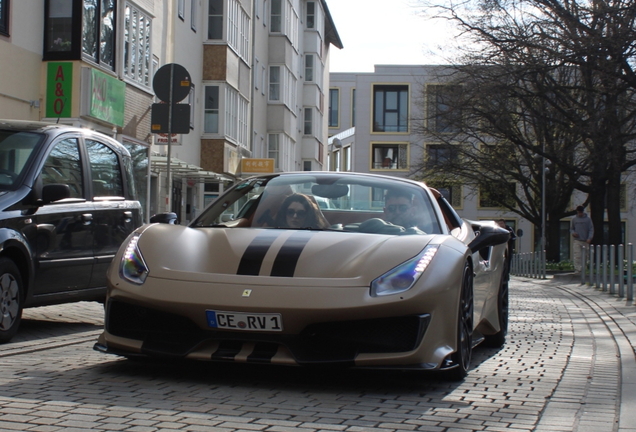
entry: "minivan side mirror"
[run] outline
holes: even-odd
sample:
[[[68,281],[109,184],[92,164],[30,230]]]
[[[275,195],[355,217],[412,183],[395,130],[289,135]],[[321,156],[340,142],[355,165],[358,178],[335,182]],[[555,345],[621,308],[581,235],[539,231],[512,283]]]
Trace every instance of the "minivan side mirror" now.
[[[150,219],[150,223],[157,223],[176,224],[177,218],[177,214],[173,212],[163,212],[165,213],[161,213],[153,215]]]
[[[47,184],[42,187],[42,194],[41,192],[42,200],[42,204],[46,204],[71,197],[70,187],[66,184]]]

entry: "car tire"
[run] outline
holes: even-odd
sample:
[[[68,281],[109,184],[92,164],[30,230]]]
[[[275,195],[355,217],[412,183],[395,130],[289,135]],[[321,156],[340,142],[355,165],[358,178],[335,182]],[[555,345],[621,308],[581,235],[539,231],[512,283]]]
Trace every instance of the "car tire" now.
[[[467,375],[471,360],[472,353],[473,314],[474,310],[473,287],[473,274],[472,267],[466,261],[463,272],[459,305],[457,317],[457,350],[452,354],[451,358],[455,366],[447,371],[447,376],[449,380],[456,381],[463,380]]]
[[[22,281],[20,273],[17,267],[13,261],[7,258],[0,258],[0,343],[5,343],[11,340],[16,334],[21,321],[22,313],[23,289]]]
[[[500,330],[496,333],[492,335],[486,335],[483,343],[485,347],[498,348],[504,346],[508,330],[509,312],[509,267],[507,257],[504,261],[504,265],[497,297],[497,313]]]

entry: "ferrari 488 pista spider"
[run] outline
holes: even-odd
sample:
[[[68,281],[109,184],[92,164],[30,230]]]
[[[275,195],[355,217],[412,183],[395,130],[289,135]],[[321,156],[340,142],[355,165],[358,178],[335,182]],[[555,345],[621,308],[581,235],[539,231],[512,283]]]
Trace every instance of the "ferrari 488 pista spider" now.
[[[500,347],[505,341],[508,317],[507,248],[509,233],[491,221],[462,220],[440,193],[419,182],[379,175],[324,172],[300,172],[251,177],[227,190],[187,227],[171,223],[151,223],[137,229],[123,244],[108,271],[105,329],[95,346],[97,350],[129,357],[163,357],[292,365],[338,365],[365,368],[445,370],[449,379],[462,379],[468,371],[473,347],[481,342]],[[169,221],[168,215],[160,214],[152,220]]]

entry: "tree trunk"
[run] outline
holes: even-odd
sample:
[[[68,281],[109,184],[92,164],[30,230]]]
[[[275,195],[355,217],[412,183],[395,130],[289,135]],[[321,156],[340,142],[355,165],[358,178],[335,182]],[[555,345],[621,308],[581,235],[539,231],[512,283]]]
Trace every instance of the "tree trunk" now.
[[[560,222],[559,220],[562,213],[560,210],[557,214],[550,214],[548,218],[546,236],[547,246],[546,253],[546,257],[547,261],[554,262],[560,262]]]
[[[620,199],[621,173],[619,170],[615,170],[610,175],[607,186],[607,203],[608,225],[608,244],[619,245],[623,241],[622,236],[621,210]],[[595,233],[596,231],[596,224],[595,226]]]
[[[605,203],[606,180],[599,176],[591,179],[590,195],[590,205],[589,214],[592,220],[594,228],[594,235],[592,240],[592,244],[599,245],[604,243],[603,224],[604,219]]]

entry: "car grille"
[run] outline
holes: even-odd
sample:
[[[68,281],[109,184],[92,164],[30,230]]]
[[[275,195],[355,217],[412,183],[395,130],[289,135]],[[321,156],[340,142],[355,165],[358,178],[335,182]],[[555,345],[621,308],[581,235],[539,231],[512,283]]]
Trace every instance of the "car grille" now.
[[[429,314],[362,320],[320,323],[310,325],[297,335],[267,333],[261,334],[211,330],[202,329],[185,317],[176,314],[159,311],[118,301],[110,301],[107,308],[106,321],[106,329],[112,335],[143,341],[142,352],[149,355],[184,356],[201,344],[210,341],[220,341],[217,351],[211,356],[211,360],[231,361],[240,352],[244,342],[255,343],[255,347],[247,360],[254,362],[268,362],[276,353],[280,345],[286,346],[299,364],[328,363],[343,363],[352,362],[356,355],[362,353],[390,353],[411,351],[419,345],[430,321]]]

